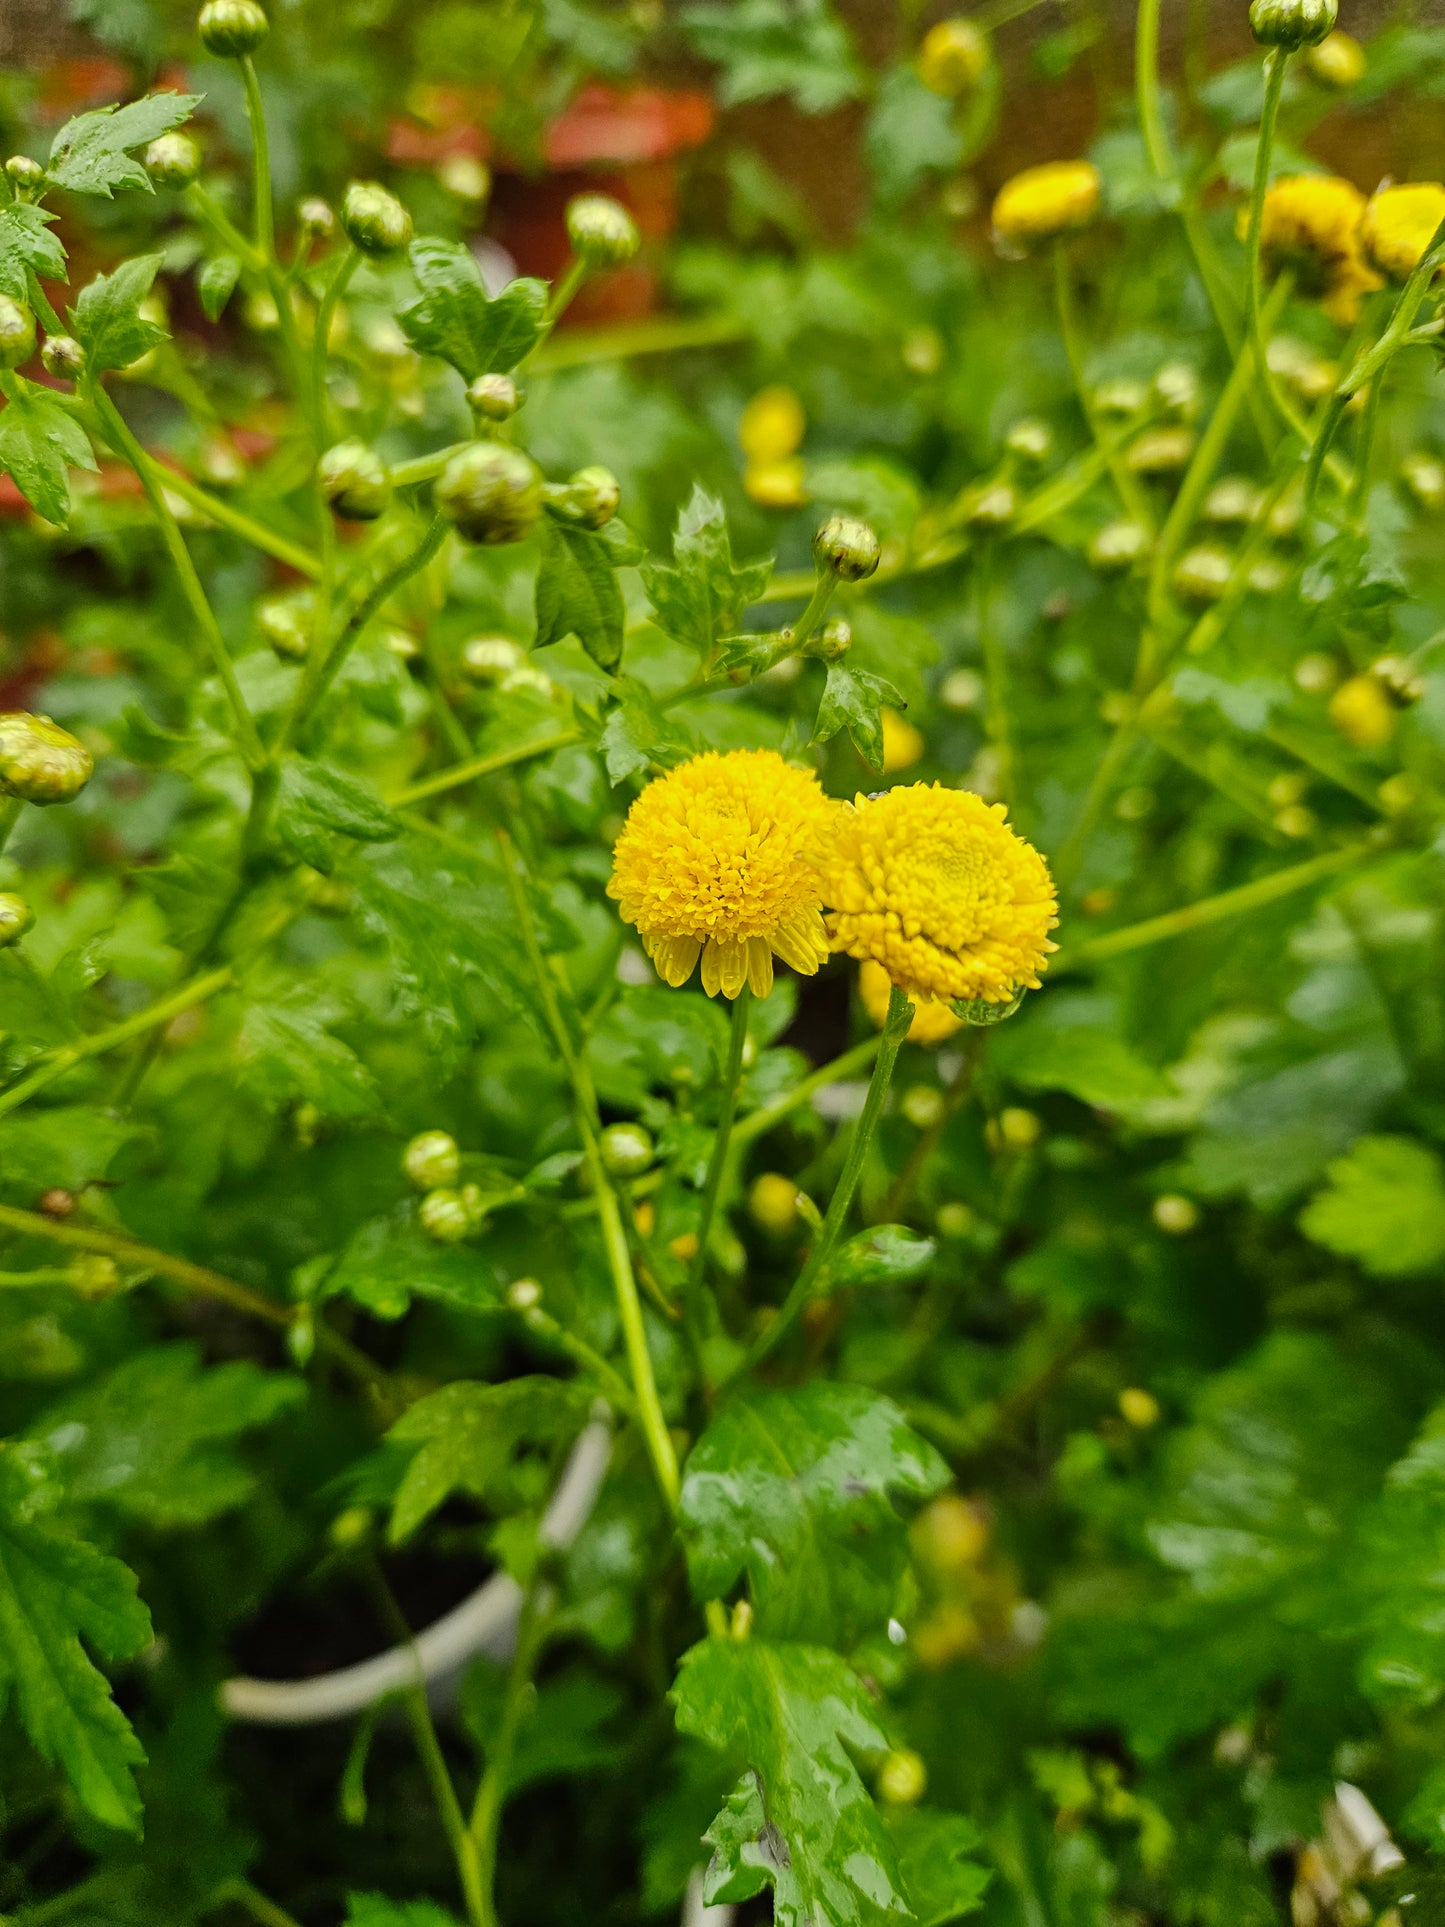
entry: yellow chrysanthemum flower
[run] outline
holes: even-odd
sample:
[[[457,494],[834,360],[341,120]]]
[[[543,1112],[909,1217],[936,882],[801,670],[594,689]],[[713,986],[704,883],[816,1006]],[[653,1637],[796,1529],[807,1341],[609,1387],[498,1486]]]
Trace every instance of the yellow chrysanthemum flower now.
[[[919,995],[914,998],[915,1013],[907,1033],[907,1041],[923,1046],[930,1046],[944,1042],[962,1028],[962,1020],[955,1015],[947,1004],[935,998]],[[884,1025],[890,997],[890,982],[887,972],[880,963],[867,959],[860,966],[858,983],[860,998],[871,1021],[880,1030]]]
[[[1364,77],[1367,67],[1367,56],[1359,41],[1343,30],[1337,30],[1327,35],[1325,39],[1304,50],[1303,61],[1312,77],[1325,86],[1342,90],[1353,86]]]
[[[1417,266],[1445,216],[1445,186],[1438,182],[1423,182],[1383,188],[1371,197],[1364,211],[1360,226],[1360,241],[1369,260],[1388,277],[1403,283]]]
[[[786,386],[776,385],[764,388],[753,395],[743,409],[738,426],[739,444],[750,462],[762,465],[777,463],[794,454],[803,441],[806,425],[804,411],[796,394]]]
[[[802,974],[814,974],[829,953],[828,939],[820,912],[819,862],[840,805],[825,796],[814,773],[789,764],[773,750],[743,750],[697,756],[647,786],[633,804],[613,851],[613,874],[606,889],[635,928],[662,979],[674,987],[686,983],[701,956],[701,979],[707,994],[737,998],[746,982],[761,997],[772,988],[774,953]]]
[[[802,457],[791,456],[780,460],[765,462],[749,462],[744,471],[743,486],[750,499],[764,507],[778,509],[793,509],[807,501],[806,470]]]
[[[987,38],[971,20],[960,16],[941,20],[926,34],[919,49],[916,70],[924,85],[935,93],[948,98],[955,98],[977,85],[989,62],[989,44]]]
[[[1363,294],[1382,285],[1360,253],[1359,231],[1366,199],[1352,183],[1340,177],[1290,176],[1275,181],[1265,194],[1261,223],[1261,251],[1270,266],[1291,266],[1300,276],[1303,290],[1319,298],[1327,313],[1341,325],[1350,325],[1357,315]],[[1248,230],[1248,214],[1240,213],[1241,236]]]
[[[832,949],[881,964],[891,982],[912,996],[1006,1004],[1023,988],[1034,988],[1052,945],[1046,933],[1056,924],[1056,893],[1045,861],[1007,823],[1004,805],[986,803],[974,793],[920,783],[857,799],[839,818],[821,869]]]
[[[1086,160],[1050,162],[1023,170],[1009,179],[997,194],[992,211],[992,226],[997,242],[1014,248],[1087,225],[1097,213],[1101,194],[1101,177],[1097,168]]]
[[[893,774],[911,766],[922,758],[927,748],[926,738],[918,728],[899,712],[889,707],[884,707],[880,713],[883,742],[884,761],[883,765],[885,774]]]

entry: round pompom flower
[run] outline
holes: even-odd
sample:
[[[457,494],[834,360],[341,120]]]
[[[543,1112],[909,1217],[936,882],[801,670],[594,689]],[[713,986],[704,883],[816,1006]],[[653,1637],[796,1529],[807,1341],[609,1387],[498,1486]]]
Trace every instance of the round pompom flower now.
[[[907,1033],[907,1041],[922,1046],[931,1046],[944,1042],[962,1028],[962,1020],[953,1013],[949,1005],[937,999],[916,995],[914,999],[914,1015]],[[882,965],[868,958],[861,964],[858,982],[860,998],[871,1021],[879,1030],[884,1027],[890,998],[890,979]]]
[[[874,959],[905,994],[949,1000],[1008,1004],[1023,988],[1034,988],[1052,945],[1046,933],[1056,924],[1056,893],[1044,858],[1008,826],[1005,807],[936,783],[896,787],[873,797],[858,797],[841,818],[827,848],[821,873],[832,947],[861,960]]]
[[[1363,294],[1381,286],[1360,252],[1359,232],[1366,199],[1352,183],[1340,177],[1290,176],[1274,181],[1264,197],[1260,234],[1261,252],[1273,267],[1290,266],[1300,274],[1302,291],[1320,298],[1326,312],[1341,325],[1350,325],[1357,315]],[[1247,213],[1240,213],[1241,234],[1247,227]]]
[[[1403,283],[1418,265],[1445,216],[1445,186],[1438,182],[1423,182],[1383,188],[1373,195],[1365,208],[1360,228],[1360,241],[1372,264],[1389,277]]]
[[[649,784],[634,802],[615,846],[608,892],[637,931],[660,976],[673,987],[686,983],[699,959],[705,992],[736,998],[746,982],[761,997],[772,988],[774,954],[803,974],[814,974],[829,953],[818,882],[818,863],[841,806],[825,796],[813,772],[792,766],[773,750],[744,750],[699,755]]]

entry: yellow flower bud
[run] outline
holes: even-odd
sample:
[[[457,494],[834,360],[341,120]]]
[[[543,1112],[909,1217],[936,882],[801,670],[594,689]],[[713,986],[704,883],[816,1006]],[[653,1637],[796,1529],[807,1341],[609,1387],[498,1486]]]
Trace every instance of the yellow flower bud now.
[[[738,443],[750,461],[765,464],[781,461],[795,452],[803,440],[806,424],[803,408],[796,394],[786,386],[774,385],[758,391],[743,408],[738,427]]]
[[[884,770],[887,775],[908,768],[921,759],[926,752],[927,744],[922,732],[898,712],[886,706],[880,711],[884,751]]]
[[[1098,170],[1090,161],[1055,161],[1027,169],[1007,180],[994,201],[991,220],[997,244],[1007,249],[1018,250],[1032,244],[1090,224],[1099,209],[1102,183]]]
[[[789,457],[778,461],[766,462],[749,462],[744,470],[743,486],[750,499],[762,507],[783,510],[801,507],[807,500],[805,463],[798,457]]]
[[[1371,675],[1355,675],[1340,685],[1330,700],[1328,712],[1331,723],[1348,742],[1359,748],[1379,748],[1390,740],[1396,726],[1396,712],[1380,682]]]
[[[1195,1228],[1199,1221],[1199,1210],[1192,1200],[1180,1194],[1163,1194],[1155,1199],[1152,1211],[1154,1222],[1159,1229],[1171,1235],[1184,1235]]]
[[[1118,1409],[1128,1425],[1139,1430],[1150,1430],[1159,1423],[1162,1413],[1158,1400],[1146,1390],[1136,1387],[1128,1387],[1121,1391],[1118,1398]]]
[[[799,1219],[798,1189],[793,1180],[780,1173],[761,1173],[754,1181],[748,1192],[748,1211],[755,1225],[769,1234],[781,1237],[792,1231]]]
[[[1368,67],[1365,52],[1359,41],[1343,30],[1335,30],[1305,52],[1303,57],[1306,68],[1315,80],[1328,87],[1343,90],[1355,85],[1363,78]]]
[[[910,1749],[898,1749],[887,1756],[879,1772],[877,1784],[880,1797],[887,1803],[895,1805],[912,1805],[920,1799],[927,1786],[927,1773],[925,1763],[917,1753]]]
[[[970,19],[954,17],[938,22],[926,35],[920,47],[916,65],[919,78],[930,91],[948,98],[954,98],[972,89],[981,78],[989,63],[989,44],[985,36]]]

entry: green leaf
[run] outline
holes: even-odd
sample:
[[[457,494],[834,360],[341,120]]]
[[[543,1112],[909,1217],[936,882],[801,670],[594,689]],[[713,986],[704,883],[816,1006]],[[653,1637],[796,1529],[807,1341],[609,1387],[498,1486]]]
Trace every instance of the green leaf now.
[[[136,1595],[136,1579],[124,1564],[49,1524],[34,1489],[37,1448],[10,1446],[0,1457],[0,1684],[12,1683],[21,1720],[37,1752],[65,1773],[86,1811],[108,1827],[139,1833],[141,1808],[131,1772],[146,1756],[86,1648],[107,1662],[131,1658],[151,1639],[150,1616]]]
[[[152,192],[149,176],[129,151],[150,142],[188,119],[203,97],[164,92],[147,96],[119,107],[108,106],[76,116],[59,129],[52,142],[48,170],[52,182],[73,191],[111,197],[115,188],[139,188]]]
[[[680,513],[673,541],[674,566],[649,561],[640,571],[660,629],[708,655],[720,640],[738,632],[744,610],[764,593],[772,568],[771,558],[739,567],[735,567],[723,504],[695,484],[691,499]]]
[[[216,322],[224,311],[239,280],[242,264],[239,257],[230,253],[224,253],[207,259],[197,278],[197,291],[203,311],[209,320]]]
[[[1441,1637],[1441,1574],[1445,1569],[1445,1408],[1437,1408],[1405,1457],[1390,1469],[1383,1494],[1368,1510],[1361,1527],[1361,1556],[1355,1573],[1366,1600],[1367,1643],[1361,1667],[1361,1681],[1371,1697],[1384,1704],[1422,1712],[1438,1705],[1445,1692],[1445,1643]]]
[[[963,137],[956,123],[954,103],[926,88],[909,62],[894,67],[882,78],[870,113],[865,138],[865,150],[880,201],[887,207],[896,207],[929,175],[954,171],[963,157]]]
[[[861,1681],[836,1654],[815,1647],[750,1640],[707,1640],[684,1655],[673,1692],[678,1729],[746,1762],[748,1768],[705,1838],[715,1848],[704,1891],[709,1903],[749,1899],[772,1886],[775,1927],[901,1927],[914,1919],[902,1889],[894,1846],[858,1773],[853,1757],[876,1758],[889,1747]]]
[[[966,1857],[981,1844],[980,1830],[964,1815],[919,1807],[891,1807],[883,1809],[883,1817],[894,1844],[903,1886],[919,1927],[939,1927],[977,1909],[991,1877],[988,1869]]]
[[[605,671],[614,671],[622,655],[625,610],[621,591],[616,579],[617,559],[603,535],[572,528],[547,518],[542,532],[542,555],[536,583],[536,647],[555,643],[574,633],[590,657]]]
[[[375,1117],[381,1114],[381,1099],[370,1071],[347,1044],[331,1034],[328,1026],[346,1015],[344,1004],[320,994],[312,981],[295,988],[248,1002],[234,1046],[240,1084],[274,1109],[299,1098],[313,1103],[325,1118],[338,1120]]]
[[[380,1319],[394,1320],[404,1316],[415,1296],[474,1311],[500,1303],[500,1289],[494,1269],[475,1251],[463,1245],[445,1245],[423,1234],[416,1220],[415,1207],[409,1202],[390,1215],[366,1221],[353,1235],[337,1261],[321,1282],[319,1296],[328,1297],[344,1293]]]
[[[829,1259],[824,1276],[825,1289],[898,1285],[911,1283],[926,1273],[937,1251],[936,1240],[918,1235],[903,1225],[883,1225],[854,1235]]]
[[[1300,1216],[1300,1227],[1311,1240],[1341,1255],[1353,1258],[1375,1276],[1396,1277],[1426,1272],[1445,1255],[1445,1175],[1439,1157],[1423,1144],[1399,1136],[1369,1136],[1358,1139],[1347,1155],[1327,1166],[1328,1185],[1311,1199]]]
[[[164,257],[157,253],[126,261],[109,276],[99,275],[82,290],[70,315],[75,334],[86,348],[91,373],[126,368],[166,338],[164,329],[139,315],[138,309],[150,291]]]
[[[27,1434],[47,1447],[61,1473],[68,1500],[116,1509],[120,1514],[163,1529],[199,1525],[243,1503],[253,1491],[254,1477],[235,1455],[234,1444],[242,1434],[268,1424],[282,1412],[305,1399],[301,1380],[239,1361],[206,1368],[195,1345],[177,1344],[151,1348],[128,1360],[80,1392],[46,1409]]]
[[[585,1419],[591,1395],[583,1385],[544,1376],[528,1376],[493,1385],[460,1380],[415,1403],[388,1433],[388,1439],[419,1447],[403,1479],[394,1504],[390,1532],[393,1544],[405,1539],[454,1491],[460,1490],[504,1510],[542,1496],[541,1482],[527,1479],[525,1469],[540,1448],[551,1454],[574,1439]]]
[[[1012,1081],[1030,1090],[1063,1090],[1091,1106],[1125,1110],[1163,1094],[1169,1089],[1161,1074],[1144,1062],[1119,1034],[1115,1010],[1092,993],[1053,992],[1031,1000],[1026,1013],[989,1043],[990,1063]]]
[[[712,0],[684,8],[680,19],[685,33],[696,51],[724,68],[717,91],[724,106],[787,94],[805,114],[825,113],[864,92],[864,77],[847,32],[824,0]]]
[[[148,1134],[145,1127],[127,1121],[100,1107],[76,1104],[13,1114],[0,1120],[0,1189],[35,1194],[55,1186],[77,1192],[106,1178],[117,1155],[127,1146]]]
[[[348,1911],[344,1927],[461,1927],[455,1915],[427,1900],[404,1902],[393,1901],[382,1895],[353,1893],[348,1896]]]
[[[691,754],[697,746],[690,728],[661,708],[647,685],[632,677],[619,678],[619,701],[610,714],[599,743],[611,783],[615,785],[630,775],[647,768],[655,760],[669,760]]]
[[[70,503],[67,468],[73,466],[95,471],[98,466],[87,434],[73,416],[46,388],[21,380],[16,393],[0,413],[0,471],[8,472],[33,508],[48,521],[63,527],[68,522]]]
[[[625,1748],[615,1729],[625,1703],[620,1690],[590,1672],[575,1668],[540,1685],[529,1699],[517,1729],[506,1787],[508,1795],[544,1781],[589,1774],[616,1762]],[[462,1688],[461,1717],[484,1757],[488,1757],[502,1718],[506,1691],[506,1671],[483,1660],[471,1669]]]
[[[333,867],[333,834],[368,842],[386,842],[400,835],[402,826],[371,792],[353,778],[329,766],[297,756],[289,756],[281,763],[273,830],[279,844],[326,875]]]
[[[37,205],[17,201],[0,206],[0,292],[28,305],[32,300],[30,274],[63,281],[66,273],[66,252],[58,237],[50,232],[48,224],[58,217]]]
[[[411,265],[423,292],[420,300],[401,312],[399,319],[414,348],[448,361],[469,382],[485,372],[509,372],[527,355],[540,337],[547,296],[547,283],[531,278],[515,279],[493,299],[489,299],[474,255],[462,244],[426,237],[414,241],[410,251]]]
[[[907,1559],[906,1530],[895,1502],[928,1498],[948,1482],[947,1466],[888,1399],[858,1386],[821,1382],[799,1388],[740,1397],[723,1408],[688,1455],[678,1516],[693,1590],[699,1601],[726,1595],[745,1572],[760,1632],[772,1637],[823,1641],[845,1647],[885,1624]]]
[[[824,692],[820,702],[810,741],[827,742],[845,726],[859,754],[876,772],[883,769],[883,735],[880,708],[885,705],[897,708],[905,707],[899,691],[890,681],[869,671],[852,669],[843,661],[828,664]]]

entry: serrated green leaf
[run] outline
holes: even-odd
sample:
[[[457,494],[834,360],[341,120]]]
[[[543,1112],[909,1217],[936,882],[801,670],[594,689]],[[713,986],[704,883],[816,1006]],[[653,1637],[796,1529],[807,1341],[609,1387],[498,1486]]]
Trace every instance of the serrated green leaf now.
[[[389,1530],[393,1544],[406,1539],[453,1491],[462,1491],[504,1510],[541,1495],[540,1484],[530,1490],[520,1471],[524,1457],[541,1451],[550,1457],[574,1439],[586,1417],[591,1393],[574,1382],[532,1375],[493,1385],[460,1380],[415,1403],[388,1433],[389,1440],[418,1447],[397,1494]]]
[[[963,1815],[922,1807],[884,1807],[883,1818],[894,1845],[903,1886],[919,1927],[943,1927],[946,1923],[978,1909],[991,1876],[989,1870],[967,1857],[982,1843],[978,1827]]]
[[[242,1434],[266,1425],[305,1396],[301,1380],[238,1361],[207,1368],[194,1345],[180,1344],[152,1348],[130,1359],[78,1393],[49,1408],[30,1426],[28,1435],[47,1447],[61,1473],[70,1502],[105,1507],[159,1528],[196,1526],[244,1503],[254,1487],[254,1477],[235,1455],[234,1444]]]
[[[704,1889],[709,1903],[748,1899],[772,1886],[776,1927],[903,1927],[914,1920],[902,1887],[893,1843],[858,1773],[855,1756],[874,1760],[889,1747],[861,1681],[837,1655],[817,1647],[750,1640],[707,1640],[683,1655],[673,1692],[678,1729],[746,1762],[749,1768],[706,1837],[715,1850]]]
[[[28,305],[32,302],[30,275],[63,281],[66,273],[66,252],[57,235],[47,225],[58,217],[38,205],[15,201],[0,207],[0,292]]]
[[[903,1225],[881,1225],[851,1237],[828,1262],[822,1283],[825,1289],[901,1285],[915,1281],[927,1271],[937,1251],[936,1240],[920,1236]]]
[[[530,1698],[517,1727],[506,1785],[508,1795],[545,1781],[591,1773],[618,1760],[624,1749],[624,1740],[614,1730],[625,1701],[615,1686],[578,1667],[543,1683]],[[463,1686],[460,1711],[464,1724],[485,1759],[489,1757],[502,1719],[506,1695],[506,1671],[483,1660],[471,1669]]]
[[[616,574],[618,561],[605,535],[568,527],[548,518],[543,525],[541,560],[536,581],[536,647],[542,647],[575,635],[590,657],[605,671],[614,671],[622,656],[625,609]]]
[[[8,472],[33,508],[48,521],[63,527],[68,521],[70,505],[68,468],[73,466],[95,471],[98,466],[87,434],[73,416],[51,393],[36,384],[19,381],[17,391],[0,412],[0,471]]]
[[[850,668],[844,660],[828,664],[826,680],[810,740],[814,742],[826,742],[845,727],[859,754],[878,772],[883,768],[883,733],[880,711],[883,706],[904,707],[903,699],[893,683],[869,671]]]
[[[324,874],[330,874],[334,861],[333,836],[368,842],[385,842],[401,835],[401,824],[366,787],[345,773],[316,761],[290,755],[281,763],[273,830],[279,844]]]
[[[394,1901],[382,1895],[353,1893],[348,1896],[348,1911],[344,1927],[461,1927],[455,1915],[426,1899],[407,1902]]]
[[[517,365],[540,338],[548,284],[532,278],[518,278],[490,300],[471,249],[459,244],[425,236],[413,242],[410,252],[411,265],[423,292],[420,300],[402,311],[399,319],[414,348],[448,361],[468,382],[486,372],[508,372]]]
[[[379,1116],[382,1101],[370,1071],[347,1045],[328,1028],[346,1015],[345,1006],[307,984],[293,990],[258,996],[247,1003],[234,1046],[240,1084],[273,1109],[298,1098],[313,1103],[324,1118],[340,1120]]]
[[[723,638],[737,633],[744,610],[764,593],[772,568],[771,558],[739,567],[734,566],[725,512],[721,502],[697,485],[679,517],[673,541],[674,564],[651,562],[642,567],[642,576],[659,628],[707,656]]]
[[[1358,1139],[1347,1155],[1327,1166],[1328,1185],[1311,1199],[1300,1216],[1300,1227],[1314,1242],[1360,1263],[1368,1272],[1381,1277],[1400,1277],[1427,1271],[1445,1257],[1445,1171],[1438,1156],[1422,1143],[1399,1136],[1371,1136]]]
[[[126,368],[166,338],[164,329],[139,315],[138,309],[149,293],[165,257],[154,253],[125,262],[110,275],[97,275],[81,292],[70,316],[75,335],[86,348],[90,372]]]
[[[1437,1408],[1405,1457],[1390,1469],[1383,1492],[1362,1520],[1359,1561],[1350,1566],[1363,1598],[1367,1637],[1360,1677],[1367,1693],[1378,1702],[1422,1712],[1437,1705],[1445,1694],[1445,1641],[1442,1637],[1442,1574],[1445,1570],[1445,1408]]]
[[[698,52],[723,67],[718,92],[724,106],[782,95],[790,96],[805,114],[826,113],[864,91],[864,78],[847,32],[824,0],[730,0],[729,5],[710,0],[684,8],[681,19],[685,34]]]
[[[106,1177],[119,1152],[147,1134],[146,1127],[123,1119],[102,1107],[76,1104],[16,1113],[0,1120],[0,1189],[33,1196],[54,1186],[78,1192]]]
[[[224,311],[239,280],[242,264],[238,256],[225,252],[206,261],[197,278],[197,291],[203,311],[209,320],[216,322]]]
[[[133,1657],[151,1637],[149,1614],[136,1595],[136,1579],[126,1566],[49,1523],[34,1503],[22,1449],[13,1445],[0,1455],[0,1681],[12,1683],[23,1727],[39,1753],[65,1773],[85,1809],[105,1826],[138,1833],[141,1809],[131,1770],[145,1760],[141,1745],[86,1648],[109,1662]]]
[[[359,1227],[319,1286],[319,1296],[328,1297],[344,1293],[380,1319],[394,1320],[406,1314],[414,1296],[474,1311],[500,1304],[500,1286],[494,1269],[474,1250],[462,1245],[445,1245],[424,1235],[417,1222],[415,1208],[410,1202],[389,1215],[369,1220]]]
[[[693,1592],[700,1601],[725,1596],[746,1573],[759,1630],[771,1637],[823,1641],[845,1648],[886,1622],[907,1557],[906,1533],[897,1502],[928,1498],[948,1482],[948,1468],[930,1445],[912,1431],[893,1402],[860,1386],[818,1382],[798,1389],[738,1397],[715,1417],[686,1459],[679,1518]]]
[[[140,188],[151,192],[150,178],[129,151],[146,144],[189,119],[203,97],[164,92],[143,97],[121,107],[107,106],[76,116],[59,129],[52,143],[47,171],[52,182],[73,191],[111,197],[116,188]]]
[[[619,678],[619,701],[608,717],[599,742],[611,783],[615,785],[630,775],[647,768],[655,760],[668,762],[695,752],[696,740],[688,726],[662,709],[647,685],[632,677]]]

